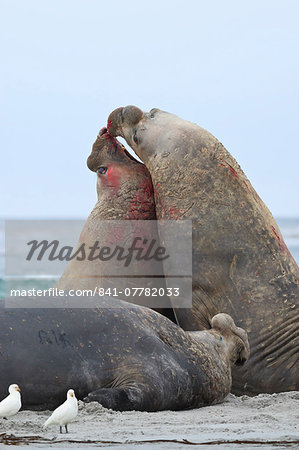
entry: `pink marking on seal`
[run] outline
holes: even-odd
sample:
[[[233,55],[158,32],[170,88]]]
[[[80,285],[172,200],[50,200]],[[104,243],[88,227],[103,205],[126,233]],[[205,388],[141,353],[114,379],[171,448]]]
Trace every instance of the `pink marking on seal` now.
[[[109,120],[108,119],[107,126],[108,132],[109,130],[112,126],[112,122],[113,121]]]
[[[230,171],[233,174],[234,178],[235,176],[238,180],[239,176],[234,168],[227,163],[229,167]],[[227,167],[227,165],[222,163],[219,163],[219,165],[223,167]]]
[[[235,176],[238,180],[239,177],[237,173],[233,167],[229,166],[230,168],[230,170],[234,177]]]
[[[251,193],[251,191],[248,185],[244,180],[243,182],[245,185],[248,192]]]
[[[117,167],[111,166],[108,169],[108,170],[106,175],[101,176],[101,182],[104,188],[108,188],[106,189],[112,188],[114,193],[117,195],[119,190],[120,183],[121,173]]]
[[[121,225],[117,224],[113,226],[110,225],[108,228],[109,232],[107,235],[106,239],[106,243],[111,245],[116,244],[124,240],[124,229],[119,226]]]
[[[283,240],[278,234],[273,226],[271,227],[273,232],[275,236],[278,241],[279,246],[280,250],[284,253],[286,248],[286,246]]]
[[[177,208],[173,207],[170,207],[168,210],[168,211],[170,218],[175,219],[177,219],[179,216],[181,212]]]
[[[155,215],[155,209],[153,195],[153,187],[150,178],[144,178],[141,182],[135,196],[132,200],[130,204],[130,213],[129,218],[137,220],[142,220],[153,219]]]

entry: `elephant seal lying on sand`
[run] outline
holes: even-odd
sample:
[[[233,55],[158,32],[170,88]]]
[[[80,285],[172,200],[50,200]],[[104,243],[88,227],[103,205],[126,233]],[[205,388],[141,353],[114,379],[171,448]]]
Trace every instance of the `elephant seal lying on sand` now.
[[[156,109],[146,113],[133,105],[113,110],[108,119],[108,131],[114,136],[122,136],[146,165],[151,175],[154,187],[157,219],[192,219],[193,229],[193,278],[192,309],[176,309],[179,324],[186,330],[208,329],[211,317],[222,311],[230,314],[237,323],[248,331],[251,353],[250,361],[243,369],[233,371],[233,392],[239,394],[269,393],[299,389],[299,379],[296,365],[299,344],[298,287],[299,270],[284,242],[278,227],[269,211],[257,194],[235,160],[217,139],[205,130],[172,114]],[[160,237],[163,245],[163,233]]]
[[[250,354],[246,331],[236,327],[231,317],[220,313],[211,320],[211,330],[187,333],[163,316],[147,308],[108,298],[103,298],[96,309],[39,309],[0,309],[0,354],[1,358],[0,373],[0,398],[5,397],[7,386],[13,380],[18,382],[22,390],[22,403],[25,408],[36,409],[54,408],[63,401],[66,389],[72,387],[80,400],[87,395],[87,401],[98,400],[104,407],[120,410],[156,411],[166,409],[178,410],[203,406],[221,402],[230,391],[231,383],[231,365],[244,363]],[[115,308],[110,308],[112,300]]]

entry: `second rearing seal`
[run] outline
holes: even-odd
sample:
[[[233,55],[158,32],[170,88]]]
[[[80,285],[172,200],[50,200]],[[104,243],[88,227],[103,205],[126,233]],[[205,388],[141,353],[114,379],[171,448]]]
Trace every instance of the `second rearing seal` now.
[[[296,369],[298,350],[298,286],[299,270],[284,242],[278,227],[271,214],[257,194],[235,160],[217,139],[204,129],[169,113],[156,109],[146,113],[133,105],[112,111],[108,119],[108,130],[114,136],[122,136],[146,165],[151,175],[154,187],[157,219],[191,219],[193,224],[193,307],[189,309],[176,309],[176,315],[180,324],[185,330],[207,329],[214,314],[223,311],[231,315],[235,321],[248,331],[252,357],[245,368],[233,372],[233,392],[254,394],[262,392],[276,392],[299,389],[298,373]]]

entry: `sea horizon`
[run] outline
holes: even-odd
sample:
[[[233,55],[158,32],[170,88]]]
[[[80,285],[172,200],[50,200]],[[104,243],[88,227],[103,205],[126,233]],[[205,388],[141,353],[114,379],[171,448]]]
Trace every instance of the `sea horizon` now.
[[[47,289],[53,286],[60,277],[63,271],[59,274],[55,273],[51,274],[45,274],[41,273],[30,276],[27,274],[18,277],[6,276],[5,271],[5,221],[17,220],[32,221],[46,221],[50,223],[56,221],[62,221],[73,222],[74,226],[73,231],[69,231],[71,243],[76,244],[81,230],[86,219],[87,218],[71,218],[61,217],[56,219],[54,218],[43,218],[4,218],[6,219],[0,218],[0,298],[4,298],[5,294],[5,280],[12,280],[16,278],[23,280],[23,287],[28,289],[35,280],[35,285],[42,289]],[[294,216],[292,217],[274,217],[274,218],[278,225],[284,240],[289,250],[297,264],[299,264],[299,217]]]

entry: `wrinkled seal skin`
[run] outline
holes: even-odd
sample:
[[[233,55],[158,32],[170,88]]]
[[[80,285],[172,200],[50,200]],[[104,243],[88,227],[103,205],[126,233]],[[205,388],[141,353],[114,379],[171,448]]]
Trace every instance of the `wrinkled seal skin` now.
[[[97,190],[98,200],[83,227],[76,250],[84,242],[88,248],[87,243],[91,244],[98,240],[101,245],[122,245],[126,238],[118,231],[107,227],[102,221],[111,220],[156,220],[152,181],[146,167],[129,157],[124,147],[103,128],[100,132],[93,146],[92,151],[87,161],[88,168],[97,174]],[[65,289],[93,288],[101,283],[101,278],[103,262],[96,261],[99,278],[89,278],[91,266],[90,262],[74,259],[68,264],[64,273],[57,285],[58,288]],[[107,174],[100,174],[96,171],[102,166],[107,168]],[[142,230],[145,238],[151,229],[149,224],[149,230]]]
[[[298,318],[298,268],[283,240],[281,233],[271,214],[259,197],[235,160],[218,140],[207,131],[172,114],[156,109],[146,113],[133,105],[113,111],[108,118],[108,128],[111,135],[123,137],[149,169],[154,186],[157,219],[192,219],[193,229],[193,308],[176,311],[179,324],[185,329],[192,330],[208,328],[211,317],[221,311],[228,313],[248,332],[252,357],[246,367],[233,371],[233,392],[237,394],[255,394],[263,392],[269,393],[299,389],[297,368],[299,323]]]
[[[37,409],[54,408],[64,400],[66,390],[72,386],[79,400],[86,397],[86,401],[99,401],[104,407],[120,410],[156,411],[166,409],[178,410],[203,406],[222,401],[229,392],[231,385],[231,365],[245,362],[249,355],[247,335],[242,329],[236,327],[229,316],[221,314],[213,318],[211,331],[187,333],[163,316],[147,308],[116,300],[113,308],[109,308],[112,299],[103,298],[97,309],[84,309],[0,310],[0,340],[1,344],[0,387],[0,398],[4,397],[11,380],[17,381],[22,391],[22,403],[24,408]]]
[[[106,220],[133,220],[131,231],[150,242],[153,234],[157,234],[155,207],[153,189],[151,178],[147,168],[128,153],[124,146],[108,133],[105,127],[99,133],[87,161],[88,168],[97,174],[97,190],[98,200],[90,214],[83,228],[77,246],[77,250],[83,242],[87,248],[98,241],[100,246],[107,245],[113,247],[117,245],[125,246],[128,238],[126,234],[118,224],[107,226]],[[134,288],[144,287],[157,288],[165,288],[164,278],[140,279],[140,283],[136,278],[111,278],[103,276],[103,271],[105,263],[99,260],[92,262],[86,260],[82,261],[75,259],[70,261],[56,286],[59,289],[67,290],[72,289],[86,289],[93,290],[100,287],[115,289],[121,292],[127,287]],[[135,277],[147,275],[148,265],[144,268],[139,262],[133,259],[130,264],[130,273]],[[156,310],[175,322],[174,314],[168,299],[164,297],[163,308]],[[159,263],[155,261],[155,269],[163,275],[163,267],[161,261],[159,270]],[[107,171],[104,175],[98,172],[98,167],[105,167]],[[143,300],[137,297],[131,298],[132,302]],[[117,273],[117,268],[115,263],[112,275]],[[144,221],[138,227],[138,220],[146,220],[148,225]],[[131,301],[128,297],[123,300]],[[121,261],[120,272],[123,265]]]
[[[108,133],[105,127],[100,132],[93,146],[92,151],[87,160],[87,165],[90,170],[97,173],[97,169],[101,166],[107,167],[107,173],[102,175],[98,174],[97,185],[98,201],[90,215],[90,219],[95,218],[101,220],[156,220],[153,188],[150,175],[146,167],[133,158],[120,143]]]

